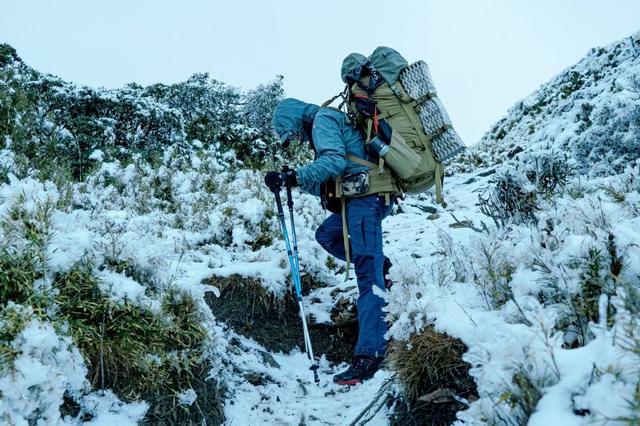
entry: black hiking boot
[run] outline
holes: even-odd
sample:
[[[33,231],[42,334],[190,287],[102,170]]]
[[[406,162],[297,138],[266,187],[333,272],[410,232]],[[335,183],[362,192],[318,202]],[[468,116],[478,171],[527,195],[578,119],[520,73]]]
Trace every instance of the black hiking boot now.
[[[356,356],[347,370],[334,376],[333,382],[342,385],[355,385],[374,376],[374,375],[378,370],[384,358],[383,357],[369,356]]]

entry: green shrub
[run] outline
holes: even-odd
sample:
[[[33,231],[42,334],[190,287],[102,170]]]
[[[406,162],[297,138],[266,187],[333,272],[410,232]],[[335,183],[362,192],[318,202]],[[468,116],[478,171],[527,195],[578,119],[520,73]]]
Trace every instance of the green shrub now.
[[[540,384],[533,380],[530,375],[524,367],[520,367],[514,374],[509,389],[500,396],[500,403],[507,403],[511,410],[511,416],[503,415],[501,408],[497,405],[495,411],[495,416],[505,422],[505,424],[522,425],[527,424],[537,405],[543,394]]]
[[[565,82],[561,89],[562,98],[567,98],[573,93],[582,88],[585,82],[581,74],[575,71],[572,71],[569,77],[569,80]]]
[[[6,306],[9,301],[20,304],[29,304],[32,300],[34,296],[33,282],[41,276],[36,270],[34,256],[30,251],[20,254],[15,253],[6,248],[0,249],[0,308]]]
[[[152,405],[148,415],[155,419],[175,419],[182,410],[187,410],[189,415],[199,417],[195,407],[180,407],[175,394],[185,389],[217,389],[215,385],[206,381],[207,367],[204,357],[207,334],[201,324],[203,320],[196,301],[186,292],[175,290],[168,291],[163,298],[159,312],[127,301],[114,301],[103,295],[99,288],[99,281],[86,266],[78,266],[68,272],[55,276],[54,287],[60,292],[57,297],[60,313],[59,321],[68,326],[68,332],[83,354],[89,370],[89,379],[95,388],[110,388],[125,400],[147,400]]]
[[[106,259],[106,266],[111,269],[126,276],[143,285],[148,289],[153,289],[157,288],[157,283],[154,278],[153,270],[149,268],[144,268],[139,265],[132,259],[120,260],[111,256]]]
[[[12,303],[4,306],[0,306],[0,374],[5,374],[10,370],[14,360],[19,353],[10,344],[24,328],[31,319],[33,312],[29,309],[25,310],[20,306]]]

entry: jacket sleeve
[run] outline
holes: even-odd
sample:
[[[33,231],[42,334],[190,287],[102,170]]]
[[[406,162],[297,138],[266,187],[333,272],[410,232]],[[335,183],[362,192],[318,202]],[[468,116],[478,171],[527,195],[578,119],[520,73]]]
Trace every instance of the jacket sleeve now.
[[[338,176],[342,175],[347,165],[345,142],[342,133],[342,129],[343,123],[334,115],[318,113],[314,121],[312,135],[317,157],[315,161],[298,169],[297,174],[298,183],[302,190],[315,195],[319,195],[319,188],[321,183],[333,176]]]

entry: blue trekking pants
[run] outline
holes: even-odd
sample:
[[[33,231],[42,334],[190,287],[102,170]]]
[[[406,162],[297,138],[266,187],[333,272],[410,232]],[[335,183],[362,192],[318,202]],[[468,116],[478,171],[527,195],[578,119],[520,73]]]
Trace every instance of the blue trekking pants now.
[[[374,285],[384,290],[383,265],[384,261],[381,222],[391,211],[392,203],[385,205],[385,198],[377,195],[366,196],[366,197],[350,199],[347,204],[347,220],[350,239],[350,256],[356,272],[359,295],[357,303],[359,327],[358,341],[355,350],[355,355],[384,356],[386,351],[386,341],[384,337],[387,327],[382,310],[385,301],[374,293],[372,288]],[[319,244],[333,256],[344,261],[345,257],[343,234],[342,219],[340,214],[331,214],[318,228],[315,235]]]

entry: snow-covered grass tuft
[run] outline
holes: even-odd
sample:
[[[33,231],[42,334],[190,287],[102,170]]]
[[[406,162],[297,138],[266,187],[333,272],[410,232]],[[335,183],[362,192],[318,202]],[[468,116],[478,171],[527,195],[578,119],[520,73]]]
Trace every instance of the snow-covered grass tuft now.
[[[425,327],[405,341],[394,342],[389,349],[388,360],[390,367],[395,373],[401,388],[404,408],[395,410],[395,424],[406,424],[415,419],[422,418],[433,424],[446,424],[455,419],[455,413],[469,405],[468,398],[475,398],[475,384],[469,374],[470,365],[463,361],[462,356],[467,349],[463,341],[435,331],[432,327]]]
[[[3,363],[0,372],[0,391],[3,395],[0,419],[5,424],[21,424],[36,420],[52,424],[59,421],[61,414],[59,409],[65,394],[77,398],[89,388],[85,377],[87,372],[83,358],[70,337],[59,335],[51,323],[39,320],[30,307],[17,305],[10,302],[0,312],[0,353]]]

